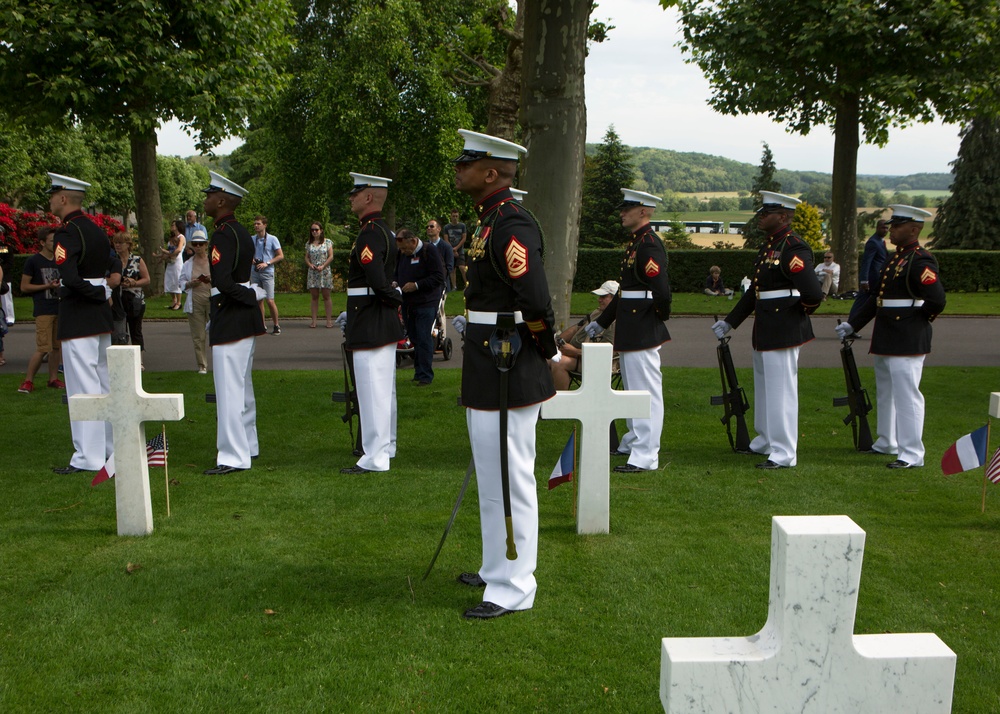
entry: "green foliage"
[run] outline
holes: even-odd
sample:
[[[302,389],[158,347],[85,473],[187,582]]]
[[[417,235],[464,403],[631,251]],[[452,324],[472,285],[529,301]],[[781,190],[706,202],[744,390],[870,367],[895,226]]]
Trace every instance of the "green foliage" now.
[[[186,211],[192,209],[199,213],[205,196],[201,191],[209,184],[208,170],[194,163],[172,156],[157,155],[157,171],[162,210],[165,224],[174,219],[183,219]]]
[[[815,250],[820,251],[824,250],[824,240],[821,217],[818,209],[807,202],[798,204],[790,227],[811,247]]]
[[[602,142],[593,156],[588,157],[585,164],[580,234],[580,245],[591,247],[608,247],[621,245],[628,240],[629,233],[621,224],[619,206],[622,200],[621,188],[632,188],[634,170],[629,150],[622,143],[612,125],[608,129]]]
[[[781,192],[782,188],[781,184],[776,178],[776,167],[772,153],[767,143],[763,142],[763,147],[761,162],[751,188],[751,195],[753,199],[752,210],[757,211],[763,204],[761,191]],[[765,243],[766,235],[758,228],[756,215],[748,220],[744,230],[744,248],[755,250]]]
[[[978,117],[962,129],[962,140],[958,156],[953,165],[954,182],[952,186],[952,194],[940,207],[934,222],[934,247],[953,248],[988,250],[1000,249],[1000,237],[997,226],[1000,215],[1000,118]]]

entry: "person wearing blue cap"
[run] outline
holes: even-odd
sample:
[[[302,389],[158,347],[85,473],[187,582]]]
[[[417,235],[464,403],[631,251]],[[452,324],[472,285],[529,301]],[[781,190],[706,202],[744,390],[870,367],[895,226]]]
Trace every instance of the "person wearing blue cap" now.
[[[921,439],[926,405],[919,389],[925,355],[931,352],[932,322],[945,308],[946,298],[936,261],[930,253],[919,245],[919,237],[929,212],[911,206],[896,204],[889,207],[894,211],[889,221],[890,241],[897,249],[882,271],[877,287],[849,321],[838,324],[835,329],[841,340],[875,319],[870,351],[874,356],[877,398],[877,437],[871,452],[898,456],[886,466],[895,469],[917,468],[924,465],[925,448]]]
[[[779,469],[795,466],[797,461],[798,414],[797,367],[800,346],[814,338],[810,317],[822,301],[822,289],[815,277],[811,248],[790,228],[798,198],[761,190],[763,205],[757,212],[758,226],[768,236],[756,257],[751,285],[724,320],[715,321],[711,329],[720,340],[732,329],[739,327],[752,313],[755,317],[752,332],[754,383],[754,425],[757,435],[750,443],[750,453],[766,455],[767,459],[756,466],[760,469]]]
[[[74,178],[50,173],[50,211],[62,221],[55,234],[54,256],[61,282],[57,336],[61,343],[67,395],[109,393],[109,384],[106,351],[111,342],[113,322],[107,276],[111,262],[111,245],[106,234],[82,212],[83,195],[90,184]],[[74,453],[68,466],[53,469],[54,473],[64,474],[100,470],[113,451],[111,425],[106,421],[70,421]]]
[[[470,587],[485,587],[483,601],[463,613],[465,618],[486,620],[531,608],[535,597],[538,536],[538,511],[535,475],[535,428],[542,402],[554,396],[555,391],[547,360],[557,356],[551,300],[543,264],[544,246],[540,228],[531,214],[513,198],[510,188],[524,148],[507,140],[459,129],[465,143],[462,153],[454,160],[456,189],[472,197],[480,221],[466,250],[468,284],[465,289],[467,316],[463,353],[462,394],[478,484],[482,539],[482,566],[479,571],[462,573],[457,580]]]
[[[224,475],[249,469],[253,458],[260,454],[256,421],[256,406],[252,375],[256,336],[266,334],[262,313],[258,306],[264,290],[250,285],[254,246],[250,233],[235,219],[234,212],[246,194],[245,188],[211,171],[211,183],[205,190],[204,213],[213,218],[213,233],[209,244],[210,294],[209,342],[211,346],[217,410],[217,452],[216,466],[203,472],[208,475]]]

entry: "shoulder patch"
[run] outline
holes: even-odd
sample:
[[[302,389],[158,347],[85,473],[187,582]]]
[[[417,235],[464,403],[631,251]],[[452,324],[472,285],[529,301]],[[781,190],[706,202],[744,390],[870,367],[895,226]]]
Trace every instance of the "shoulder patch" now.
[[[793,273],[797,273],[802,271],[804,269],[805,265],[804,261],[798,256],[794,256],[789,262],[789,271]]]
[[[650,258],[644,267],[644,271],[647,276],[652,277],[657,276],[660,272],[660,267],[654,259]]]
[[[67,251],[61,244],[57,243],[55,247],[54,256],[56,264],[61,265],[66,261],[67,255]]]
[[[930,285],[936,283],[938,278],[936,272],[931,269],[932,268],[927,267],[922,271],[920,278],[920,282],[925,285]]]
[[[519,278],[526,274],[529,270],[527,248],[514,237],[512,237],[505,252],[505,257],[508,271],[510,278]]]
[[[210,259],[212,265],[217,265],[221,260],[221,254],[217,246],[213,246],[212,249]]]
[[[360,262],[366,265],[372,262],[374,256],[372,251],[369,246],[365,246],[361,252],[359,256]]]

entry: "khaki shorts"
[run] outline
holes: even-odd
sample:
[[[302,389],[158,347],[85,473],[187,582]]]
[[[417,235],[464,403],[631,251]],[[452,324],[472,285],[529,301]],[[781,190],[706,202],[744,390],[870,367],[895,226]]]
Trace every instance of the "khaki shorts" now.
[[[36,350],[43,353],[51,352],[60,349],[60,343],[57,337],[58,315],[40,315],[35,318],[36,342]]]

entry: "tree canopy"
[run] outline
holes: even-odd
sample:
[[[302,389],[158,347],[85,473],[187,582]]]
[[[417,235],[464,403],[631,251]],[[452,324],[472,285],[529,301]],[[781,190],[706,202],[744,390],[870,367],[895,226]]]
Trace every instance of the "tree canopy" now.
[[[583,200],[580,225],[580,244],[592,247],[619,247],[629,238],[629,232],[622,227],[618,207],[622,199],[621,187],[631,188],[634,174],[630,151],[621,141],[612,124],[608,129],[595,154],[587,159],[584,171]]]
[[[1000,235],[997,231],[997,223],[1000,218],[1000,119],[980,116],[964,127],[958,157],[953,163],[954,180],[951,195],[940,208],[934,221],[934,247],[991,250],[1000,249]]]

